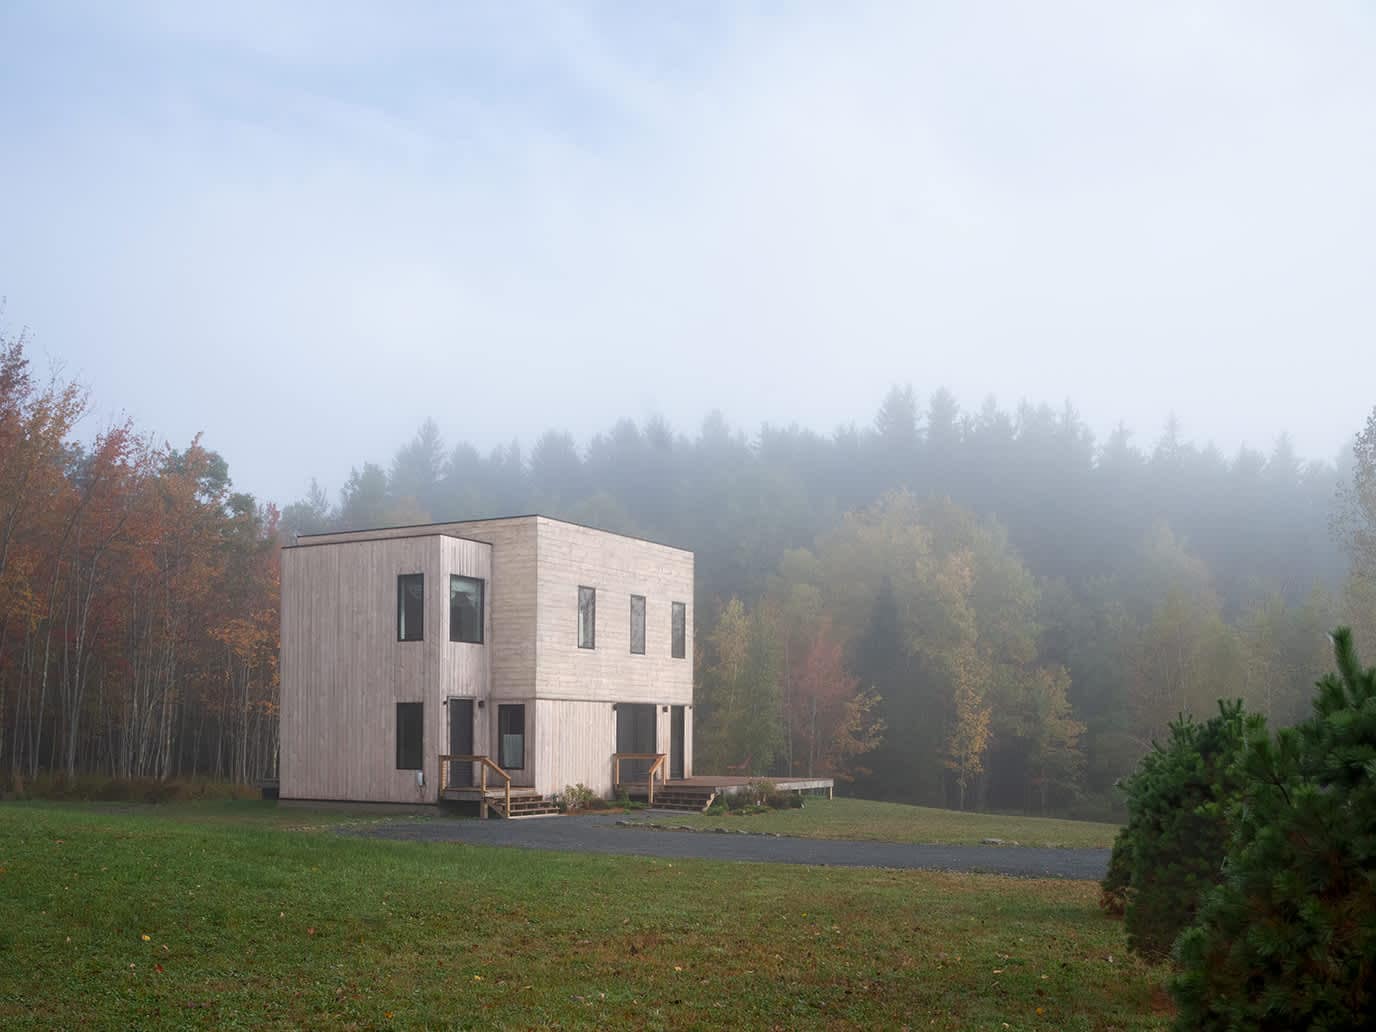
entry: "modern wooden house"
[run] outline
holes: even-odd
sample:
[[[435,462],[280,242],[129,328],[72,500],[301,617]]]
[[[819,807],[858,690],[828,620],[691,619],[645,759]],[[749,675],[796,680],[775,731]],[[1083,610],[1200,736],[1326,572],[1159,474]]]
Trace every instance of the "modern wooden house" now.
[[[508,518],[303,536],[282,552],[280,795],[283,799],[423,803],[470,799],[509,816],[548,812],[547,797],[579,782],[605,797],[628,784],[652,793],[692,781],[694,555],[686,550],[533,515]]]

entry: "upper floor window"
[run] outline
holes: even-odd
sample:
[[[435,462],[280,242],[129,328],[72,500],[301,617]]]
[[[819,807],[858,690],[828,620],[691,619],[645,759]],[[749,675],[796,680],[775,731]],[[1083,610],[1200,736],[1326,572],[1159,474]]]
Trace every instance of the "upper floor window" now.
[[[580,586],[578,590],[578,648],[595,649],[595,617],[596,593],[594,588]]]
[[[397,633],[398,641],[423,641],[424,599],[424,577],[421,573],[398,575],[397,610]]]
[[[644,596],[632,595],[630,599],[630,652],[634,654],[643,655],[645,650],[646,600]]]
[[[686,658],[686,604],[681,602],[673,602],[671,608],[671,658]]]
[[[449,641],[481,644],[483,640],[484,617],[483,613],[484,599],[484,583],[483,579],[454,575],[450,576],[450,586]]]
[[[396,703],[396,769],[401,770],[418,770],[423,768],[423,704],[418,702]]]

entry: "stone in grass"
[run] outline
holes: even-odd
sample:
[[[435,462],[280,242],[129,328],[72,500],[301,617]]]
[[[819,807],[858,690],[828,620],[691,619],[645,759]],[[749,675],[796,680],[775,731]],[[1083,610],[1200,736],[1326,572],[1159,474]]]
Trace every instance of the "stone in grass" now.
[[[991,837],[982,839],[980,844],[998,846],[1016,846],[1020,844],[1017,841]]]

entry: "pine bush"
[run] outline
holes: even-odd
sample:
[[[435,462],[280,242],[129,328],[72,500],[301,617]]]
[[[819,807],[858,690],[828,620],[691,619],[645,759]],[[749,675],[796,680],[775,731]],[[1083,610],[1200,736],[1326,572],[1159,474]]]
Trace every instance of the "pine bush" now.
[[[1180,932],[1191,924],[1206,892],[1222,880],[1221,870],[1229,832],[1227,807],[1242,792],[1238,762],[1247,734],[1264,731],[1264,719],[1244,712],[1242,702],[1219,702],[1219,714],[1202,724],[1185,715],[1171,724],[1166,745],[1157,744],[1122,785],[1126,794],[1130,819],[1116,840],[1109,873],[1102,884],[1101,904],[1108,912],[1123,912],[1129,948],[1146,958],[1166,958]]]
[[[1207,897],[1195,926],[1182,935],[1175,951],[1181,971],[1172,988],[1179,1007],[1178,1028],[1209,1030],[1371,1029],[1376,1021],[1376,669],[1361,668],[1348,630],[1334,634],[1337,671],[1320,680],[1312,717],[1294,728],[1280,731],[1273,740],[1259,734],[1250,742],[1240,765],[1248,782],[1236,812],[1223,883]]]

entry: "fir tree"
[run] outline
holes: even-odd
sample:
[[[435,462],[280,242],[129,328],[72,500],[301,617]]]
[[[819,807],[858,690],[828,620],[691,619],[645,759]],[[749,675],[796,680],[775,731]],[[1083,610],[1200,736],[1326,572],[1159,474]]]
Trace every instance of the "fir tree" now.
[[[1247,782],[1241,805],[1234,809],[1234,834],[1227,854],[1226,881],[1208,897],[1195,926],[1182,935],[1175,952],[1183,972],[1172,987],[1180,1008],[1178,1029],[1351,1030],[1370,1028],[1376,1005],[1376,668],[1362,669],[1346,627],[1334,633],[1337,670],[1321,679],[1311,719],[1270,739],[1253,733],[1242,762]]]
[[[1228,835],[1227,808],[1243,789],[1237,763],[1247,736],[1266,727],[1261,716],[1244,714],[1242,702],[1219,702],[1219,714],[1202,724],[1185,715],[1170,725],[1170,737],[1164,746],[1157,744],[1123,785],[1128,798],[1129,820],[1115,844],[1109,875],[1102,884],[1104,909],[1124,912],[1129,948],[1150,958],[1166,957],[1179,933],[1192,922],[1206,892],[1221,880]]]

